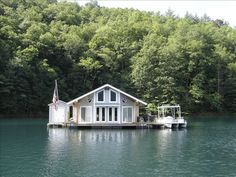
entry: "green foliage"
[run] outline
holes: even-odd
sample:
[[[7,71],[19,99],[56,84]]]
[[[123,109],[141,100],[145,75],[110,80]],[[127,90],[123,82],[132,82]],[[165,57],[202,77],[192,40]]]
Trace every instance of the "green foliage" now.
[[[103,84],[109,83],[145,100],[148,104],[147,111],[156,113],[156,106],[162,104],[181,104],[185,111],[193,112],[214,111],[223,111],[236,112],[236,30],[230,27],[222,20],[213,21],[207,16],[200,18],[187,13],[185,18],[178,18],[171,9],[164,16],[157,13],[146,12],[130,9],[110,8],[100,7],[97,1],[92,1],[83,7],[75,3],[56,2],[55,0],[38,0],[34,1],[28,0],[12,0],[6,1],[2,0],[0,5],[0,114],[13,114],[17,113],[31,116],[35,113],[47,113],[47,105],[51,100],[54,85],[54,79],[58,80],[60,98],[67,101]]]

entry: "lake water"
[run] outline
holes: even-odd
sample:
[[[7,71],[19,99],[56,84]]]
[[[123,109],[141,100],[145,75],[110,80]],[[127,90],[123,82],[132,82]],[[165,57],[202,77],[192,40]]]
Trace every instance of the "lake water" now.
[[[148,129],[126,130],[76,130],[55,128],[48,130],[46,126],[47,120],[43,119],[4,119],[0,120],[0,177],[32,177],[43,176],[48,177],[71,176],[89,176],[106,177],[118,176],[131,177],[138,176],[142,177],[161,176],[178,176],[183,177],[198,176],[236,176],[236,118],[197,118],[188,120],[190,126],[186,129],[180,130],[164,130]]]

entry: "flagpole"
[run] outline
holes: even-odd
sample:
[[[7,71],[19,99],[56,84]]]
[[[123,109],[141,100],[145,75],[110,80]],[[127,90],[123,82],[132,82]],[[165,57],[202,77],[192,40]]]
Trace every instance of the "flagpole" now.
[[[58,90],[57,84],[57,80],[55,80],[55,86],[53,96],[52,103],[54,104],[56,111],[57,109],[57,102],[59,101]]]
[[[57,94],[56,92],[57,96],[57,100],[59,100],[58,88],[57,81],[56,79],[55,81],[55,85],[57,89],[56,90]]]

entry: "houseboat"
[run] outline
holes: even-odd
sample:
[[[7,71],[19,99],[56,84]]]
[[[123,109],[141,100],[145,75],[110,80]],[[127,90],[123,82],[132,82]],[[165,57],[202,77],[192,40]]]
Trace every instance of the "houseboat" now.
[[[71,125],[79,127],[88,126],[115,126],[119,125],[124,126],[135,126],[138,121],[140,107],[147,105],[147,103],[119,89],[109,84],[106,84],[102,86],[85,94],[74,99],[68,102],[65,102],[58,99],[55,104],[54,102],[49,105],[49,121],[48,126],[52,125],[60,125],[62,126]]]

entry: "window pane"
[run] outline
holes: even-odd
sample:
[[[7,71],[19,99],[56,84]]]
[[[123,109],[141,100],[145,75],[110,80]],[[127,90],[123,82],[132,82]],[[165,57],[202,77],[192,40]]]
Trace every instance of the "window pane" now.
[[[132,122],[132,108],[128,108],[128,122]]]
[[[105,121],[105,108],[102,108],[102,121]]]
[[[123,108],[123,121],[125,121],[126,123],[127,119],[127,108]]]
[[[111,96],[110,94],[111,101],[116,101],[116,93],[112,91],[110,92]]]
[[[102,91],[98,93],[98,101],[104,101],[103,96],[104,96],[104,92]]]
[[[85,120],[86,122],[90,122],[91,120],[91,116],[90,118],[91,112],[91,108],[89,107],[87,107],[85,113]]]
[[[117,108],[115,108],[115,121],[119,120],[117,118]]]
[[[82,107],[81,110],[81,121],[84,122],[85,122],[85,120],[86,108]]]
[[[96,113],[96,121],[99,121],[99,108],[97,106]]]
[[[109,108],[109,121],[112,121],[112,108]]]
[[[69,109],[70,114],[70,118],[74,117],[73,116],[73,107],[71,105]]]

